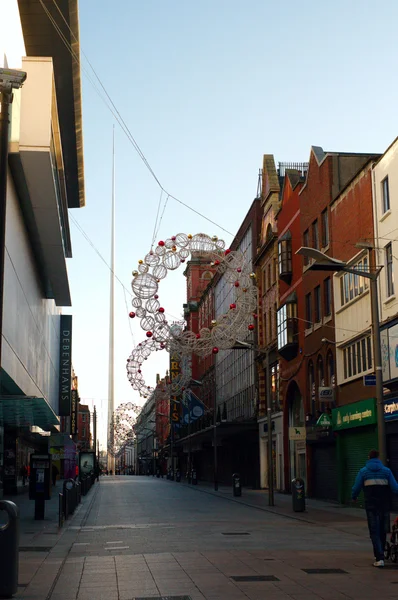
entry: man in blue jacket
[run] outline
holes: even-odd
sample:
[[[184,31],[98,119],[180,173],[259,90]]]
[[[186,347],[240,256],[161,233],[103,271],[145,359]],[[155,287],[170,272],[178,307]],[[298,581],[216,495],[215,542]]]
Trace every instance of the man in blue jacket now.
[[[362,489],[364,490],[365,502],[370,537],[373,545],[375,560],[372,566],[379,567],[384,567],[384,550],[386,542],[386,529],[385,524],[386,520],[389,516],[391,491],[398,494],[398,484],[389,468],[385,467],[379,459],[379,452],[376,450],[371,450],[369,454],[369,459],[366,464],[359,472],[352,490],[352,500],[356,500]]]

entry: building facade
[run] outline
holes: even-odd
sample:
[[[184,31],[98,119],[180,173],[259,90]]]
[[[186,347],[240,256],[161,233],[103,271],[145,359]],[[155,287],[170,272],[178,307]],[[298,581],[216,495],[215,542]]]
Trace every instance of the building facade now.
[[[80,67],[70,54],[39,3],[19,0],[1,7],[2,34],[0,38],[0,66],[24,70],[28,76],[21,90],[14,90],[14,100],[11,105],[7,187],[5,202],[6,209],[5,232],[5,261],[1,268],[4,277],[3,316],[1,338],[0,487],[7,493],[15,493],[19,471],[34,450],[48,451],[47,440],[42,431],[57,433],[59,428],[60,364],[60,348],[61,342],[60,319],[62,307],[71,305],[66,261],[71,255],[68,209],[85,206],[84,189]],[[73,42],[75,51],[79,54],[79,36],[77,2],[73,0],[57,19],[64,31],[67,23],[67,40]]]

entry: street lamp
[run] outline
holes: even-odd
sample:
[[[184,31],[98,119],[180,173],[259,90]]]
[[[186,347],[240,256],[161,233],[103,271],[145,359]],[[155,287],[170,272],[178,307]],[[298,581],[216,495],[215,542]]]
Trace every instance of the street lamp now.
[[[378,301],[377,294],[377,279],[381,271],[382,267],[375,267],[374,272],[367,272],[362,270],[349,267],[345,262],[326,255],[319,250],[307,247],[301,247],[296,253],[311,259],[314,261],[308,268],[314,270],[340,272],[345,272],[364,277],[370,281],[371,308],[372,318],[372,325],[374,356],[376,380],[376,394],[378,425],[379,451],[381,462],[386,463],[386,434],[384,416],[382,369],[381,344]]]

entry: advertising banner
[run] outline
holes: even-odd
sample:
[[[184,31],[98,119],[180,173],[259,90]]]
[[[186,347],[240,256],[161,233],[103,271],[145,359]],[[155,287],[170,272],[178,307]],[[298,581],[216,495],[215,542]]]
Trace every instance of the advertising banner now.
[[[194,422],[205,414],[205,407],[201,400],[190,390],[184,392],[183,405],[183,416],[182,420],[184,425]]]
[[[79,472],[80,476],[84,474],[85,475],[89,475],[90,473],[94,473],[95,469],[95,452],[79,452]]]
[[[72,364],[72,315],[61,315],[60,322],[60,351],[59,374],[59,416],[69,416],[71,413],[71,386]]]
[[[170,413],[171,433],[175,439],[175,434],[179,427],[180,427],[182,402],[181,403],[182,397],[181,395],[172,395],[170,398]],[[180,356],[176,354],[172,354],[170,357],[170,373],[171,381],[179,375],[181,371],[180,362]]]
[[[71,393],[71,435],[76,435],[78,432],[78,407],[79,401],[78,394],[77,390],[72,390]]]

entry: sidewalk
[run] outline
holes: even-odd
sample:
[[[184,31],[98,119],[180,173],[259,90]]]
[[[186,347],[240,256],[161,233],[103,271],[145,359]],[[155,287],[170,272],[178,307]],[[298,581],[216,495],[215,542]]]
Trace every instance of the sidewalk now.
[[[34,501],[29,499],[28,493],[4,497],[4,500],[10,500],[18,506],[20,518],[19,559],[18,595],[23,594],[28,585],[35,586],[35,581],[41,585],[38,598],[45,600],[46,595],[40,596],[43,592],[43,584],[49,588],[65,559],[67,551],[71,545],[71,539],[77,535],[77,531],[70,531],[66,525],[59,530],[58,523],[59,492],[62,494],[63,480],[59,480],[52,490],[52,496],[45,506],[45,520],[34,520]],[[74,515],[67,520],[67,525],[80,524],[90,507],[100,484],[96,484],[82,500],[81,504],[76,508]]]
[[[214,490],[213,484],[206,482],[199,482],[197,486],[189,484],[185,480],[179,484],[201,492],[206,493],[264,511],[273,513],[289,519],[301,521],[311,524],[328,527],[350,533],[360,535],[367,532],[367,517],[364,509],[359,507],[347,506],[325,501],[306,498],[306,512],[294,512],[292,508],[292,499],[290,494],[274,493],[274,506],[268,506],[268,490],[255,490],[248,488],[242,488],[242,496],[238,497],[233,496],[232,486],[219,485],[218,491]],[[391,523],[398,514],[391,513]]]

